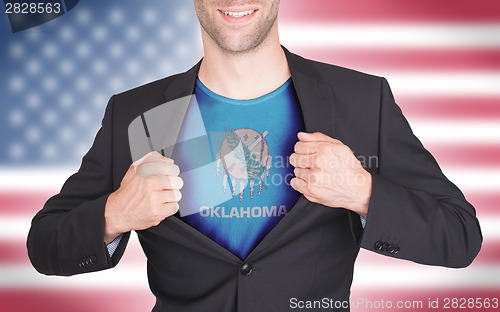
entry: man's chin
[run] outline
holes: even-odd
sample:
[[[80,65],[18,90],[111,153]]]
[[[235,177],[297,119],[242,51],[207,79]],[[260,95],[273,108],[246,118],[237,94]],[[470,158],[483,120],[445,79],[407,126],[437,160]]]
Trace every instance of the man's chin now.
[[[229,38],[221,42],[215,42],[224,52],[231,54],[244,54],[256,51],[261,47],[264,42],[264,40],[257,38],[250,38],[242,39],[241,37],[233,38],[229,37]]]

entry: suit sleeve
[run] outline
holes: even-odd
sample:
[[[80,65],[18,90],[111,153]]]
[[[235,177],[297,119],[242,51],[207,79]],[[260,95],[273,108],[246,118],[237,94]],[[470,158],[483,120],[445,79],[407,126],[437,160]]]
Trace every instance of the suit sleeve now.
[[[46,202],[42,210],[37,213],[33,219],[27,241],[28,254],[31,262],[37,271],[49,275],[72,275],[86,272],[102,270],[115,266],[123,254],[129,236],[129,232],[123,236],[117,249],[111,259],[104,242],[104,209],[109,194],[113,192],[112,157],[112,123],[114,96],[109,102],[99,131],[90,150],[84,157],[78,172],[74,174],[66,181],[59,194],[52,197]]]
[[[361,234],[360,247],[386,255],[414,261],[418,263],[451,267],[467,267],[480,251],[482,236],[474,207],[468,203],[459,189],[445,177],[432,155],[426,150],[415,136],[394,99],[387,81],[382,77],[381,86],[381,108],[380,113],[378,170],[372,173],[372,193],[365,228]]]

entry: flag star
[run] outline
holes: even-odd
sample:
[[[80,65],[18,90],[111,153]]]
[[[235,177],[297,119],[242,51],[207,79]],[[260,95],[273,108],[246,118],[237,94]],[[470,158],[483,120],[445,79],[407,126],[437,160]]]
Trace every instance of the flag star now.
[[[28,142],[35,143],[39,141],[41,137],[41,131],[38,127],[32,126],[30,126],[26,131],[25,133],[26,139]]]
[[[157,13],[153,10],[149,8],[146,8],[142,13],[142,20],[145,24],[149,24],[150,25],[155,23],[157,19]]]
[[[68,42],[74,39],[75,35],[74,30],[73,28],[67,25],[65,25],[60,28],[59,35],[63,42]]]
[[[24,157],[25,155],[25,147],[18,143],[14,143],[14,144],[10,146],[9,150],[9,154],[12,159],[18,160]]]
[[[39,74],[41,68],[40,61],[36,59],[30,59],[26,64],[26,69],[29,74],[33,76]]]
[[[13,76],[10,80],[10,82],[9,86],[11,91],[18,92],[23,90],[25,85],[24,79],[22,77],[18,76]]]
[[[11,124],[14,126],[18,126],[22,125],[25,121],[25,116],[23,112],[19,110],[14,110],[10,112],[9,119],[10,124]]]
[[[123,24],[121,23],[125,20],[124,13],[121,9],[117,8],[113,8],[110,13],[109,15],[110,21],[112,24],[116,25]]]
[[[11,44],[9,48],[11,57],[15,58],[19,58],[23,56],[25,51],[24,47],[21,43],[17,42],[15,42]]]
[[[126,30],[125,33],[126,37],[129,41],[134,42],[138,40],[140,36],[140,31],[138,27],[134,25],[130,25]]]
[[[100,42],[106,39],[108,34],[106,28],[101,25],[97,25],[99,26],[94,27],[92,35],[93,39]]]
[[[86,58],[90,55],[91,49],[90,45],[86,42],[81,42],[77,45],[76,50],[76,54],[81,58]]]
[[[55,44],[51,42],[49,42],[45,44],[43,48],[43,53],[45,57],[51,59],[55,57],[58,53],[58,50]]]
[[[28,107],[28,108],[33,109],[40,107],[41,102],[41,98],[39,94],[37,93],[30,93],[26,98],[26,103]]]
[[[77,12],[77,14],[76,18],[79,23],[83,25],[87,24],[90,22],[91,18],[91,13],[86,9],[79,9]]]

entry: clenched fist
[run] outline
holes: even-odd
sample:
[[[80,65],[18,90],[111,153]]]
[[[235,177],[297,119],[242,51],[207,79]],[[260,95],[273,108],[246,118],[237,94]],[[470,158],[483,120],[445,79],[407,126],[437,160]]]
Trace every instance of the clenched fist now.
[[[314,133],[302,133],[298,135],[299,140],[294,147],[295,152],[290,157],[290,164],[295,167],[294,171],[295,177],[290,182],[293,188],[304,195],[308,200],[331,207],[342,207],[354,211],[366,219],[371,192],[372,181],[370,173],[365,170],[350,149],[340,141],[318,132]]]
[[[174,164],[173,160],[164,157],[157,152],[151,152],[135,162],[130,167],[121,182],[119,189],[112,193],[108,198],[105,208],[105,225],[104,240],[107,245],[121,234],[133,230],[143,230],[158,225],[161,221],[177,212],[179,208],[178,202],[181,198],[180,190],[183,184],[182,179],[178,176],[180,171],[178,166]]]

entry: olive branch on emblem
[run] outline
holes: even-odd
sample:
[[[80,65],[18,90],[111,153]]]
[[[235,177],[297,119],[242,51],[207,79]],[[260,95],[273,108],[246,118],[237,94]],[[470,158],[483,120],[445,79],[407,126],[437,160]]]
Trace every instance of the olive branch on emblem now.
[[[256,159],[256,155],[254,153],[252,154],[248,146],[243,143],[240,137],[239,138],[231,127],[225,127],[224,129],[226,136],[227,144],[229,148],[231,148],[234,153],[234,156],[243,163],[245,164],[246,170],[249,176],[256,179],[262,180],[261,176],[264,171],[266,166],[262,165],[260,161]],[[243,151],[235,149],[241,144]]]

